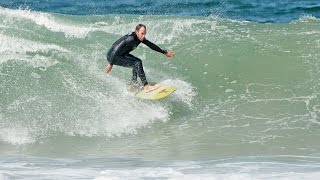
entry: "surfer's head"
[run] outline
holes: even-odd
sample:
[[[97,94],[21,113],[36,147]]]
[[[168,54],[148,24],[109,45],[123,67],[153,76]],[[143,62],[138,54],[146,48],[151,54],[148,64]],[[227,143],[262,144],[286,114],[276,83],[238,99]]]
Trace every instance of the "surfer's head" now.
[[[146,26],[143,24],[138,24],[135,29],[135,32],[139,40],[142,41],[145,39],[146,31]]]

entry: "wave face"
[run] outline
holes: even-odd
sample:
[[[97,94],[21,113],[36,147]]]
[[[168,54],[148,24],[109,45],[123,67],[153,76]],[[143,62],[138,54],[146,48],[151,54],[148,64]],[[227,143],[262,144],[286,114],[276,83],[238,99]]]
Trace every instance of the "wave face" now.
[[[207,17],[149,16],[106,15],[102,16],[81,16],[61,15],[21,10],[12,10],[0,8],[0,43],[0,143],[3,153],[15,151],[60,154],[66,155],[75,153],[113,155],[123,154],[156,158],[202,159],[228,156],[232,154],[236,156],[291,154],[300,155],[311,155],[319,152],[320,98],[320,58],[320,24],[318,18],[306,17],[288,24],[262,24]],[[176,54],[176,59],[168,59],[142,45],[132,53],[142,59],[148,80],[152,82],[163,82],[177,86],[177,91],[170,97],[161,101],[146,101],[133,98],[126,90],[126,85],[131,77],[131,69],[115,66],[110,75],[104,75],[103,70],[107,63],[105,56],[107,50],[113,42],[123,35],[130,32],[140,22],[146,23],[148,30],[147,38],[162,47],[174,50]]]

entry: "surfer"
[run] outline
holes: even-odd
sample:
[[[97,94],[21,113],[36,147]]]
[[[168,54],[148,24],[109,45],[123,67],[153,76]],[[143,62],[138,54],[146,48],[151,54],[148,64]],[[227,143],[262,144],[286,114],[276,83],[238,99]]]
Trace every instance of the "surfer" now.
[[[129,35],[125,35],[116,41],[109,50],[107,54],[107,59],[109,63],[106,67],[104,71],[108,74],[112,69],[113,65],[117,65],[125,67],[129,67],[133,68],[132,73],[132,84],[137,84],[137,76],[139,77],[143,85],[145,90],[149,91],[158,88],[155,86],[153,86],[148,83],[144,72],[141,59],[137,58],[129,53],[136,48],[141,42],[146,45],[153,50],[161,53],[169,57],[175,57],[175,52],[171,51],[164,50],[159,47],[145,38],[146,34],[146,26],[143,24],[138,24],[135,29],[135,32],[133,32]]]

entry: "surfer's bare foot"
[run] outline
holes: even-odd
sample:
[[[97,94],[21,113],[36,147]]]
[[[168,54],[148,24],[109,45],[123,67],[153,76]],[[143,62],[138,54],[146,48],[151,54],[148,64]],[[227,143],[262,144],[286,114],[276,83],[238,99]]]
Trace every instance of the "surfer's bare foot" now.
[[[149,85],[144,86],[144,90],[148,92],[152,91],[160,87],[159,85],[154,85],[154,86],[147,84]]]

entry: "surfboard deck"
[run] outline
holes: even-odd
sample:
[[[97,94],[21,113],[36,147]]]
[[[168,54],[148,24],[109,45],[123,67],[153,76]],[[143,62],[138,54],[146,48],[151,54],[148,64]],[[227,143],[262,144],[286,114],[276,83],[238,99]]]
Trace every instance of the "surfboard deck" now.
[[[140,98],[143,99],[157,100],[162,99],[168,96],[173,93],[176,89],[174,86],[168,85],[163,85],[160,83],[158,84],[156,84],[156,86],[160,86],[156,89],[151,91],[147,91],[140,87],[141,88],[135,88],[137,89],[127,87],[129,88],[127,89],[132,92],[136,91],[134,95],[134,97]]]

